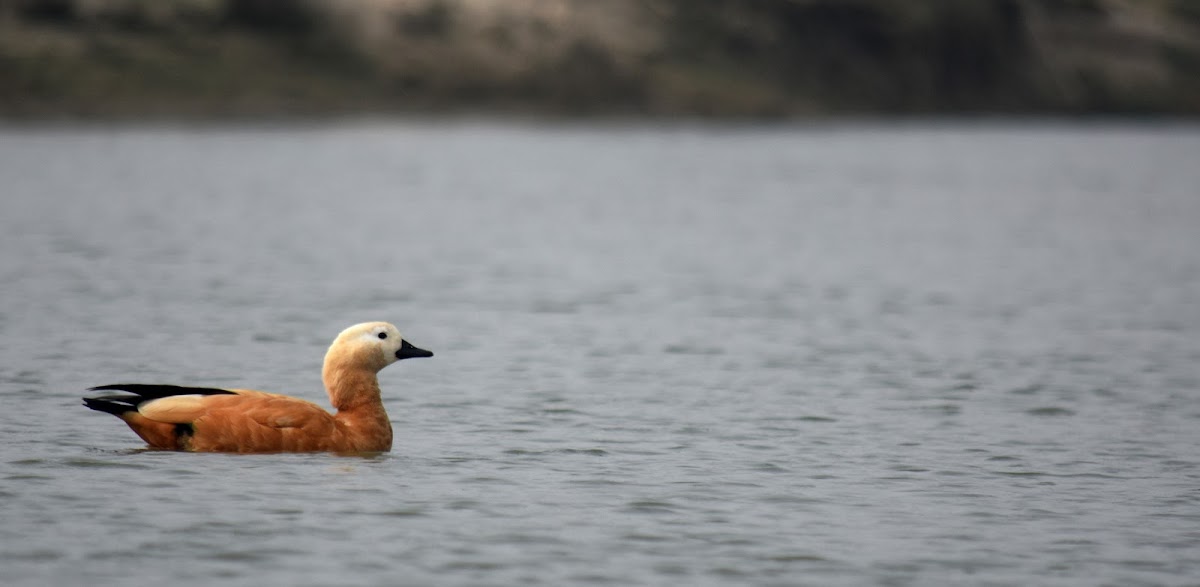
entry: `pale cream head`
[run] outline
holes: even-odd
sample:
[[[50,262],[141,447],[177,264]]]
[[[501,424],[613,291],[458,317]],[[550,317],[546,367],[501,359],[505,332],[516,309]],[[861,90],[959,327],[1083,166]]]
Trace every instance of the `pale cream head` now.
[[[418,348],[405,341],[396,327],[388,322],[368,322],[354,325],[342,331],[330,346],[325,358],[326,369],[336,365],[341,368],[366,368],[377,372],[400,359],[433,356],[430,352]]]

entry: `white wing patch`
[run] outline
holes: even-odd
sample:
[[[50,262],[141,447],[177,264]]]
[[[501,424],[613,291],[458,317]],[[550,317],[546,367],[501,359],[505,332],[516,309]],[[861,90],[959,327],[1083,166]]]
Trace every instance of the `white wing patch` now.
[[[199,395],[178,395],[151,400],[138,406],[138,412],[149,419],[169,423],[189,423],[205,411],[204,399],[211,396]]]

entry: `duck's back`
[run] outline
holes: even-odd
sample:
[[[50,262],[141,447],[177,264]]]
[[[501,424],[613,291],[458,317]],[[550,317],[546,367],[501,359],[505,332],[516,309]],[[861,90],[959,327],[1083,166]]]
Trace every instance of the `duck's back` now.
[[[139,414],[151,420],[189,427],[179,437],[180,449],[207,452],[253,452],[351,450],[342,446],[344,436],[334,417],[316,404],[293,397],[250,390],[231,390],[234,394],[202,396],[176,396],[151,401],[139,407]]]
[[[345,451],[356,450],[348,440],[344,425],[318,405],[298,398],[252,390],[133,384],[117,384],[92,389],[123,391],[133,395],[113,395],[84,399],[88,407],[117,415],[153,448],[213,452]]]

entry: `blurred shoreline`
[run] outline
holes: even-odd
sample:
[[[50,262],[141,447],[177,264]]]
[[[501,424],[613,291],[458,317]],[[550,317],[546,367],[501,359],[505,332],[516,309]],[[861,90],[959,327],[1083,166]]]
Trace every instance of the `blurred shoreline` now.
[[[802,119],[972,117],[1150,116],[1193,117],[1200,113],[1200,2],[1185,0],[797,0],[368,0],[353,3],[328,0],[7,0],[0,4],[0,118],[8,121],[65,119],[236,120],[390,116],[556,118]]]

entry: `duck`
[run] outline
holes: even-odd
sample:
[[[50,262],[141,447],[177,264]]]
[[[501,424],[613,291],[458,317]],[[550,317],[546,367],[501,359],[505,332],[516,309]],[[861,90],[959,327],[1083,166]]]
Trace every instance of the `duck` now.
[[[416,347],[403,338],[395,326],[386,322],[367,322],[348,327],[335,338],[324,358],[322,379],[335,414],[312,402],[286,395],[246,389],[131,383],[94,386],[87,391],[115,391],[124,393],[84,397],[85,407],[119,417],[152,449],[198,452],[264,453],[299,452],[378,453],[390,451],[393,441],[392,427],[384,407],[377,375],[384,367],[403,359],[434,356],[432,352]]]

